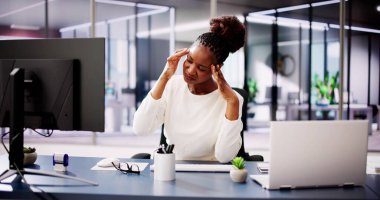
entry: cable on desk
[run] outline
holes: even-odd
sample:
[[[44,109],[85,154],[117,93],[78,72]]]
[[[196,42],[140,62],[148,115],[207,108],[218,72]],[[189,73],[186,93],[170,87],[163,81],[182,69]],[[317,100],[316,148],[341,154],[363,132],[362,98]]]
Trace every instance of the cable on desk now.
[[[44,137],[49,137],[53,134],[54,130],[48,130],[48,133],[46,134],[41,133],[34,129],[30,129],[32,130],[38,134]]]
[[[35,192],[30,188],[32,187],[36,188],[38,190],[43,194],[44,194],[48,195],[51,199],[56,200],[58,199],[52,195],[53,194],[47,193],[42,189],[34,185],[28,183],[25,178],[24,176],[19,169],[16,163],[14,161],[13,165],[15,166],[17,172],[20,176],[24,182],[28,187],[33,194],[40,199],[45,200],[49,200],[40,194]],[[5,150],[7,151],[9,157],[9,151],[5,145],[4,142],[3,138],[11,132],[6,132],[1,135],[1,142]]]
[[[4,133],[1,135],[1,142],[4,148],[7,152],[9,155],[9,151],[5,145],[4,142],[3,138],[10,133],[8,132]]]

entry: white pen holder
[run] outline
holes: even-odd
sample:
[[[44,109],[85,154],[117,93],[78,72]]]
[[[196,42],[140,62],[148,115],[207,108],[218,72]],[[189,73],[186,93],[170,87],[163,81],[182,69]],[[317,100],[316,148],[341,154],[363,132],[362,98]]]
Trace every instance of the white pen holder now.
[[[168,181],[175,180],[175,154],[173,153],[166,154],[162,153],[155,153],[154,160],[154,180],[164,181]]]

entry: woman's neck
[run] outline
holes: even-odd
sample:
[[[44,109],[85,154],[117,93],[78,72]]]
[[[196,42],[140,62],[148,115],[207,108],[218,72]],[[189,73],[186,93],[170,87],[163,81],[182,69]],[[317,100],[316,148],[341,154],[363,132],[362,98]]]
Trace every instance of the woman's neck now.
[[[202,83],[196,84],[188,84],[188,87],[191,93],[197,95],[201,95],[208,94],[216,90],[218,87],[215,81],[212,78],[207,81]]]

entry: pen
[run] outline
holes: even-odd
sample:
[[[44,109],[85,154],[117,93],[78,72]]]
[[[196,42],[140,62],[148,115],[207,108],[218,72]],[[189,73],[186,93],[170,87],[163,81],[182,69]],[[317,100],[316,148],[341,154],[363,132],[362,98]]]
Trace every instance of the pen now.
[[[165,153],[166,155],[167,151],[165,149],[165,145],[163,144],[162,143],[161,148],[164,154]]]
[[[174,144],[172,144],[168,146],[168,153],[172,153],[174,148]]]

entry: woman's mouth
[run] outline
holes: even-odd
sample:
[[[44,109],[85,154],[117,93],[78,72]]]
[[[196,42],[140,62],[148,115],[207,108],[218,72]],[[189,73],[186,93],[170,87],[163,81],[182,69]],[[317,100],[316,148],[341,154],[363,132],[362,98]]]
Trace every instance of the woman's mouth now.
[[[197,80],[193,77],[188,75],[189,74],[184,73],[183,75],[185,80],[188,81],[194,81]]]

